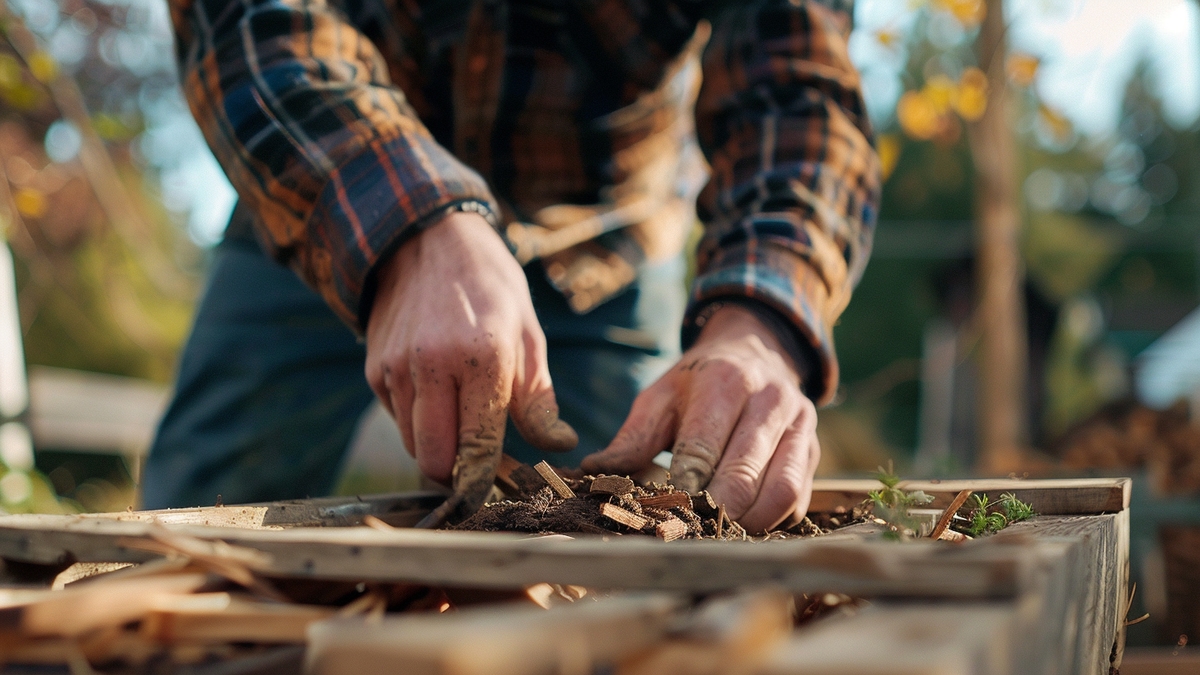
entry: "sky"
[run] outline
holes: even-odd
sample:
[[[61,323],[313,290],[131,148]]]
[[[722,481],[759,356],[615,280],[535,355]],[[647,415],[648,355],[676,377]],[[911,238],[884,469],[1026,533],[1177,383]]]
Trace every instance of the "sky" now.
[[[1005,8],[1010,27],[1010,50],[1034,54],[1042,61],[1035,85],[1042,100],[1071,120],[1081,134],[1097,136],[1112,132],[1116,128],[1124,86],[1140,59],[1148,59],[1156,76],[1168,121],[1179,128],[1190,126],[1200,114],[1200,6],[1195,0],[1006,0]],[[898,74],[904,67],[908,54],[881,46],[875,36],[881,29],[905,33],[914,29],[914,3],[901,0],[857,0],[856,31],[851,40],[851,56],[863,74],[865,97],[878,126],[886,127],[896,100],[902,91]],[[948,21],[934,21],[930,33],[949,46],[967,38]]]

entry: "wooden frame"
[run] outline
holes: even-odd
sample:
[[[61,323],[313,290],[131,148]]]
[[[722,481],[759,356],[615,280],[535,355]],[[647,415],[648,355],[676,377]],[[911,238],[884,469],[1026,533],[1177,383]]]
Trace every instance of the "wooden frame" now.
[[[8,561],[56,570],[75,562],[144,562],[156,556],[138,543],[153,539],[157,527],[206,541],[219,541],[257,551],[256,572],[271,577],[414,583],[442,586],[505,589],[544,583],[691,595],[767,586],[791,593],[835,593],[872,598],[872,609],[781,638],[748,673],[870,673],[1055,674],[1104,675],[1113,657],[1119,665],[1126,607],[1129,483],[1128,479],[1067,481],[962,481],[907,484],[935,496],[934,506],[947,503],[964,487],[993,496],[1012,491],[1043,514],[985,539],[959,544],[931,541],[885,542],[858,529],[817,538],[753,543],[702,541],[663,542],[649,537],[530,537],[517,535],[352,527],[369,514],[396,522],[411,521],[438,503],[439,497],[427,493],[88,516],[0,516],[0,555]],[[817,481],[812,504],[825,511],[851,508],[877,484],[872,481]],[[459,633],[447,622],[419,630],[446,636],[446,650],[472,637],[470,620]],[[361,630],[330,631],[320,643],[337,652],[339,635],[362,637]],[[438,617],[403,617],[411,630]],[[423,642],[422,658],[436,664],[436,649]]]

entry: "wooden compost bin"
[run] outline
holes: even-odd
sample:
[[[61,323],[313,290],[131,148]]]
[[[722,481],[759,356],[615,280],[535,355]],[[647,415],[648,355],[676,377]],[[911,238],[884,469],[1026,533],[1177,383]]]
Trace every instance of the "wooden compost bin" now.
[[[211,673],[307,671],[326,674],[415,673],[477,674],[592,673],[709,673],[861,675],[1103,675],[1120,666],[1127,604],[1129,482],[1126,478],[1040,481],[990,480],[902,483],[901,488],[933,494],[932,508],[944,509],[961,489],[996,497],[1011,491],[1041,514],[992,536],[960,543],[925,540],[893,542],[880,539],[877,524],[856,525],[821,537],[753,543],[683,540],[666,543],[650,537],[547,536],[431,531],[405,529],[440,500],[433,494],[410,494],[82,516],[0,516],[0,554],[11,571],[48,578],[73,564],[150,562],[161,557],[146,542],[162,542],[166,533],[189,543],[189,555],[220,561],[223,550],[251,551],[257,578],[294,583],[397,583],[503,591],[553,583],[592,590],[584,600],[547,609],[503,604],[439,613],[342,618],[319,613],[302,626],[300,645],[273,652],[275,660]],[[0,663],[13,660],[20,635],[37,619],[35,604],[93,583],[58,591],[0,591]],[[840,594],[868,600],[855,614],[822,619],[792,631],[788,603],[798,594]],[[816,481],[811,511],[852,509],[878,484],[873,481]],[[80,602],[70,620],[137,603],[134,591],[108,599],[109,605]],[[211,635],[251,620],[216,612],[203,617]],[[367,515],[401,528],[361,527]]]

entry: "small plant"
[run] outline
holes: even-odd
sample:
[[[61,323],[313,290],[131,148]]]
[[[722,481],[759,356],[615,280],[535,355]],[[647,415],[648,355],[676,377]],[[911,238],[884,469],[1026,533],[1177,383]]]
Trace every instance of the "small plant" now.
[[[970,510],[967,517],[967,523],[959,529],[965,533],[975,537],[998,532],[1013,523],[1022,521],[1036,515],[1030,505],[1022,502],[1013,493],[1005,493],[993,504],[985,494],[973,495],[969,504]]]
[[[1021,501],[1012,493],[1003,493],[1000,498],[1000,503],[1009,522],[1014,523],[1022,521],[1036,515],[1031,506]]]
[[[885,539],[900,540],[914,536],[921,523],[909,513],[909,509],[932,502],[933,497],[922,491],[907,492],[898,488],[900,478],[894,472],[890,462],[888,468],[879,467],[876,479],[880,481],[883,487],[868,493],[874,514],[885,522],[888,528],[883,534]]]

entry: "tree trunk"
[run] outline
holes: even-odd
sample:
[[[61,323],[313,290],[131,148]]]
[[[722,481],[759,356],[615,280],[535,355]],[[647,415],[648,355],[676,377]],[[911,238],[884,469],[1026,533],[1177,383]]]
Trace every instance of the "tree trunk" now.
[[[978,40],[979,63],[989,79],[988,103],[983,117],[968,125],[968,139],[975,167],[975,212],[977,251],[977,283],[978,301],[976,318],[982,330],[979,359],[979,418],[980,446],[975,469],[985,474],[1003,474],[1019,469],[1022,450],[1027,442],[1026,421],[1026,397],[1027,362],[1023,294],[1023,268],[1019,247],[1021,224],[1015,142],[1010,119],[1006,68],[1005,25],[1001,0],[989,0]]]

